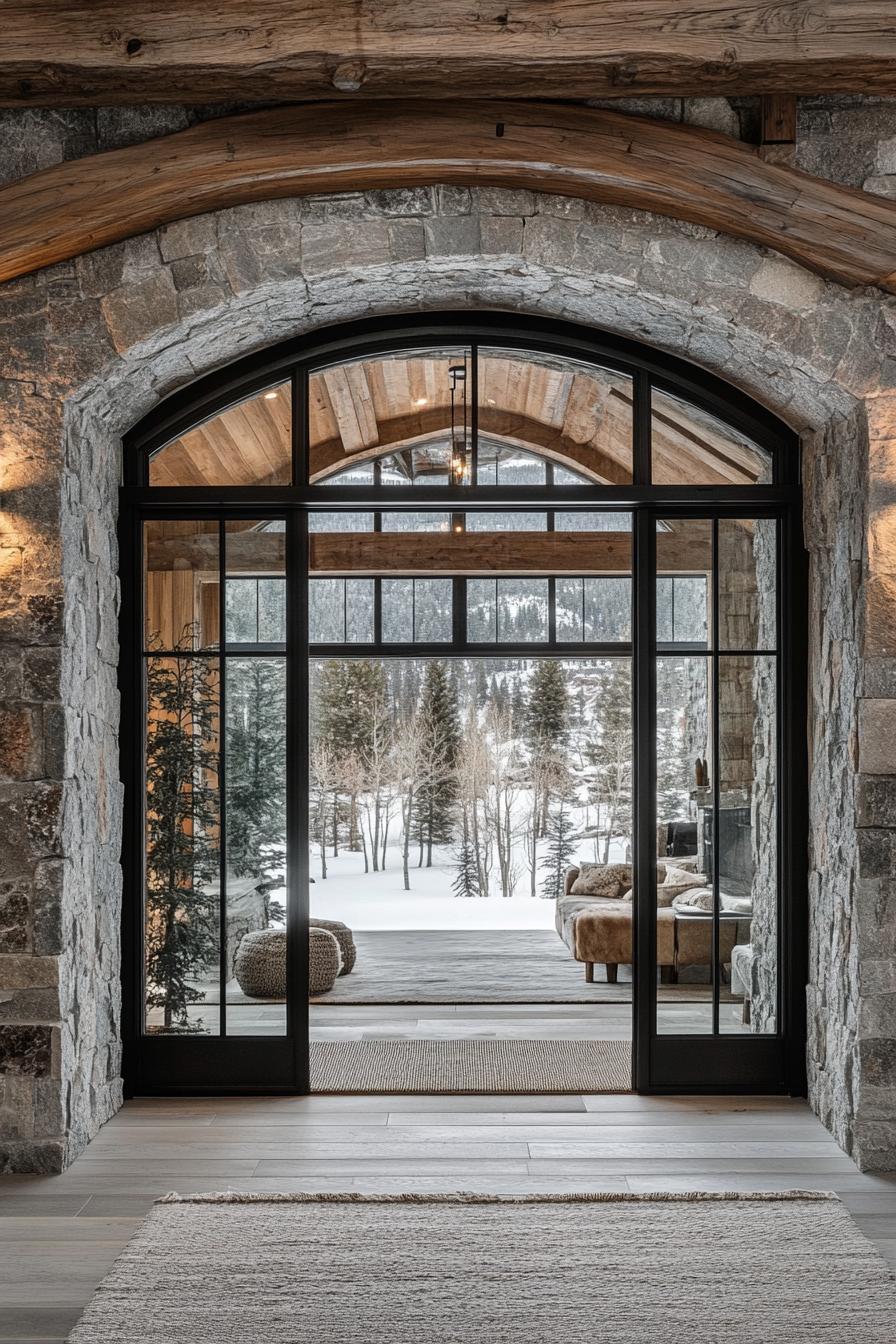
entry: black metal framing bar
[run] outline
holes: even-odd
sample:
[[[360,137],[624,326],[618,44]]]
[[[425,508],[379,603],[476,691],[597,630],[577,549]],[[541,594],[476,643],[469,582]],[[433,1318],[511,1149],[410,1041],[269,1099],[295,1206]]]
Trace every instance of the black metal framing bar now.
[[[711,684],[708,688],[712,744],[713,854],[712,888],[713,892],[711,973],[712,977],[712,1035],[719,1035],[719,996],[721,977],[720,958],[720,888],[719,884],[720,808],[721,795],[720,712],[719,645],[720,627],[718,518],[712,518],[711,563],[711,609],[710,654],[707,668],[711,673]]]
[[[776,1086],[776,1039],[767,1037],[657,1037],[655,951],[656,655],[699,650],[655,642],[655,520],[660,517],[774,517],[778,519],[778,612],[779,1037],[784,1036],[790,1090],[801,1090],[805,1021],[800,978],[806,961],[803,836],[806,824],[805,740],[799,722],[806,695],[793,654],[805,641],[805,560],[799,525],[800,481],[796,437],[771,414],[724,381],[677,359],[599,332],[588,332],[565,323],[523,320],[510,313],[458,317],[457,313],[347,324],[250,356],[172,396],[125,438],[125,484],[121,493],[123,737],[135,737],[134,710],[143,703],[142,569],[135,520],[169,517],[230,518],[285,517],[287,523],[288,831],[294,854],[288,854],[290,994],[286,1013],[294,1060],[292,1081],[258,1082],[249,1046],[262,1062],[279,1056],[264,1038],[227,1037],[244,1079],[221,1059],[229,1088],[307,1090],[307,987],[308,817],[303,801],[308,771],[307,703],[310,656],[463,657],[627,656],[632,658],[636,860],[633,1078],[640,1090],[669,1090],[674,1077],[694,1089]],[[633,538],[633,641],[625,644],[467,642],[465,603],[455,603],[452,645],[308,646],[308,512],[350,510],[496,511],[518,508],[631,511]],[[308,373],[336,362],[450,341],[470,350],[470,456],[474,474],[478,458],[478,352],[481,344],[583,360],[633,378],[633,482],[623,486],[556,486],[549,466],[544,486],[476,486],[450,487],[384,487],[374,462],[374,485],[365,487],[308,485]],[[260,390],[287,379],[291,382],[293,485],[268,487],[149,488],[147,470],[150,453],[193,426]],[[651,387],[669,392],[715,415],[774,455],[774,484],[750,487],[655,486],[651,482]],[[128,1087],[140,1083],[135,1049],[143,1013],[142,920],[126,898],[122,929],[127,962],[124,1008]],[[126,773],[126,869],[133,892],[141,891],[143,867],[143,731]],[[162,1056],[179,1044],[195,1071],[189,1079],[176,1067],[170,1085],[216,1090],[215,1069],[203,1070],[205,1038],[147,1039],[150,1085],[158,1091]],[[220,650],[201,653],[220,658],[223,683],[226,655],[283,654],[282,648],[228,649],[222,641]],[[705,1074],[695,1073],[693,1051],[705,1054]],[[714,1026],[718,1023],[718,984],[714,986]],[[715,965],[718,976],[718,928],[714,929]]]
[[[218,545],[218,581],[219,585],[218,616],[219,637],[218,754],[217,769],[218,781],[219,890],[219,1036],[227,1037],[227,971],[228,959],[227,936],[227,763],[226,759],[227,719],[227,664],[224,652],[226,641],[226,596],[227,544],[226,521],[223,517],[219,520]]]

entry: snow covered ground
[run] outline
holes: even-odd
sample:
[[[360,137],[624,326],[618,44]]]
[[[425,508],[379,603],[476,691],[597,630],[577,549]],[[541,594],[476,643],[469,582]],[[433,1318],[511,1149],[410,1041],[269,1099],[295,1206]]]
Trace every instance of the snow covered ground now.
[[[554,900],[529,895],[528,876],[523,870],[514,895],[508,898],[495,893],[483,898],[459,898],[451,891],[456,872],[448,850],[436,850],[432,869],[410,867],[411,892],[404,892],[400,849],[390,847],[386,872],[364,874],[362,854],[345,851],[327,860],[328,880],[320,880],[319,855],[312,856],[312,874],[316,880],[310,891],[311,916],[341,920],[354,929],[374,931],[415,930],[502,930],[547,929],[554,928]],[[593,861],[590,844],[585,844],[582,858]],[[611,854],[613,861],[623,861],[623,852]]]

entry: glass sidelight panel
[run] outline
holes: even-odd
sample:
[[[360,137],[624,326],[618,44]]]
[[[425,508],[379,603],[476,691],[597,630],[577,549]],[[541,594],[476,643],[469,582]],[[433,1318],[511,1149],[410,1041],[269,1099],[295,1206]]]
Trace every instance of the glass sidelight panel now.
[[[774,655],[720,657],[718,701],[719,733],[718,875],[722,970],[719,992],[719,1029],[723,1032],[775,1033],[777,1026],[778,924],[777,666]]]
[[[146,704],[145,734],[144,937],[145,1030],[153,1034],[219,1034],[220,1027],[218,984],[221,945],[220,800],[220,753],[219,746],[220,662],[213,656],[162,656],[151,654],[145,659],[144,676]]]
[[[778,1026],[778,975],[779,871],[778,723],[776,524],[774,519],[681,519],[657,524],[657,783],[658,856],[666,864],[657,887],[657,949],[663,987],[656,1003],[659,1034],[775,1034]],[[664,969],[671,939],[672,970]],[[699,573],[680,572],[691,564]]]
[[[713,1032],[713,912],[714,904],[711,844],[711,790],[708,784],[712,752],[711,661],[705,656],[660,656],[656,663],[657,862],[656,885],[657,966],[662,987],[657,998],[657,1029],[659,1033],[704,1034]]]
[[[226,662],[225,767],[226,866],[225,937],[226,1030],[229,1035],[284,1035],[286,1031],[285,943],[287,898],[286,752],[287,686],[285,657],[231,657]],[[255,935],[267,929],[278,935],[269,946],[260,945]]]

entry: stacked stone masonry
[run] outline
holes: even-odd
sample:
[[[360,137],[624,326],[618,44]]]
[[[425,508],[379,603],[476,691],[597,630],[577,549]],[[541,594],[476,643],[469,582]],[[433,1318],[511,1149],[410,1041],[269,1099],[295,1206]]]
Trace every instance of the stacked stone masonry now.
[[[164,397],[214,367],[297,334],[355,318],[431,309],[493,308],[561,318],[617,332],[694,361],[745,389],[803,434],[806,538],[810,556],[810,957],[808,1062],[812,1105],[864,1168],[896,1167],[896,520],[896,301],[875,290],[846,292],[776,255],[702,229],[640,213],[525,192],[437,187],[274,202],[191,219],[3,286],[0,295],[0,1170],[58,1170],[78,1153],[120,1103],[119,974],[121,788],[118,758],[116,511],[122,434]],[[20,177],[53,162],[179,128],[203,113],[165,108],[0,114],[0,176]],[[888,176],[896,134],[896,101],[831,98],[801,104],[798,161],[804,168],[859,185]],[[713,99],[630,107],[743,134],[755,120],[755,105]]]

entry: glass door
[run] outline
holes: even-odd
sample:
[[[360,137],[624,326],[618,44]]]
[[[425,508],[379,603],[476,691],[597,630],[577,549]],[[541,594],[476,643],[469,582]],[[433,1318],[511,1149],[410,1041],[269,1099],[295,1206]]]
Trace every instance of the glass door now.
[[[293,525],[284,517],[177,517],[148,518],[142,525],[142,735],[145,786],[142,795],[142,921],[141,1068],[148,1085],[216,1087],[237,1075],[242,1086],[262,1085],[293,1090],[299,1080],[295,1048],[304,995],[292,993],[304,961],[294,950],[301,933],[301,832],[289,821],[295,807],[293,736],[297,729],[290,618],[286,563]]]
[[[780,782],[786,730],[781,681],[780,520],[773,516],[683,516],[672,512],[642,520],[642,541],[651,554],[651,581],[644,621],[650,659],[641,661],[642,731],[646,731],[641,796],[647,817],[639,835],[639,914],[647,971],[640,998],[642,1015],[640,1079],[649,1088],[767,1086],[784,1078],[781,978],[782,806]]]

